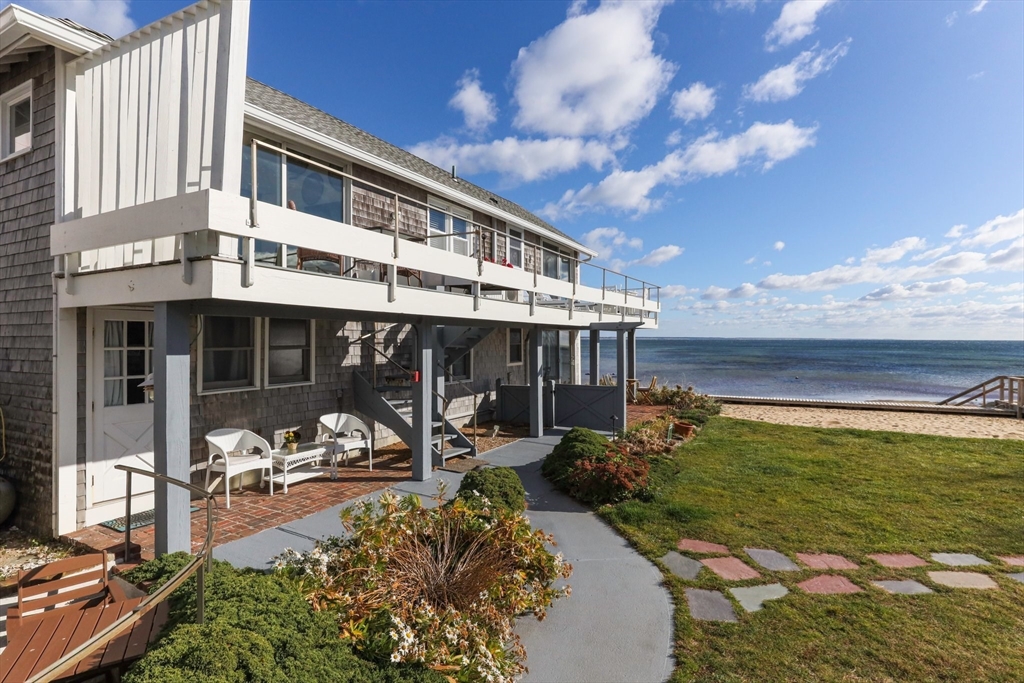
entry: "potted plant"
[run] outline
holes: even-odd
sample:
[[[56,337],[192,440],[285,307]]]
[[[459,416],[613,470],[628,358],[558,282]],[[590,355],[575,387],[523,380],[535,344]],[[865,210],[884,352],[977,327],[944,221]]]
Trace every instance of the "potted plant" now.
[[[695,429],[695,425],[684,421],[676,421],[674,424],[674,434],[684,439],[690,438],[694,433]]]
[[[284,433],[282,439],[289,453],[296,453],[297,451],[299,442],[301,438],[301,435],[298,431],[290,430]]]

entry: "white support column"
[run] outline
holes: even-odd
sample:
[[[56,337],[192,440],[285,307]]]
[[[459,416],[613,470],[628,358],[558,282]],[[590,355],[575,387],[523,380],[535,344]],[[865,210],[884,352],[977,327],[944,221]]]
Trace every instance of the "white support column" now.
[[[77,522],[77,449],[78,389],[77,385],[78,367],[77,309],[59,309],[57,316],[57,351],[54,387],[57,411],[54,422],[55,443],[53,456],[54,476],[54,535],[57,536],[75,531]]]
[[[189,482],[190,423],[189,419],[190,373],[189,313],[186,304],[179,302],[160,302],[155,305],[154,348],[152,357],[155,393],[154,408],[154,468],[156,472],[185,482]],[[186,489],[157,481],[155,485],[155,551],[158,556],[171,552],[191,550],[190,497]]]
[[[618,330],[616,334],[617,352],[617,379],[615,429],[620,430],[625,428],[627,404],[627,392],[628,346],[626,342],[626,330]]]
[[[437,326],[418,324],[416,328],[416,354],[420,375],[419,382],[412,385],[412,441],[409,445],[412,451],[412,478],[416,481],[425,481],[431,479],[432,467],[431,425],[433,414],[433,397],[434,351],[437,335]]]
[[[600,380],[600,331],[592,328],[589,333],[590,384],[595,386],[599,384]]]
[[[530,436],[535,438],[543,435],[543,398],[544,394],[542,358],[541,330],[538,326],[531,331],[529,347],[529,386]]]
[[[627,332],[628,376],[629,379],[637,379],[636,370],[636,329],[631,329]]]

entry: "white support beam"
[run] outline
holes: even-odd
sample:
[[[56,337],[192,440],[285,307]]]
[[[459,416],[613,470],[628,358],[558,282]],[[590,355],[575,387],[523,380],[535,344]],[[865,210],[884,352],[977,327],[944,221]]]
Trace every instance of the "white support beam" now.
[[[436,326],[421,324],[416,325],[416,359],[420,373],[419,382],[412,383],[412,399],[413,403],[412,422],[412,441],[409,445],[412,451],[412,478],[416,481],[426,481],[432,477],[432,446],[431,442],[433,394],[434,349],[437,332]]]
[[[530,436],[534,438],[543,436],[543,407],[544,391],[541,336],[541,328],[536,327],[531,330],[528,347],[529,351],[528,369],[529,373],[529,398]]]
[[[189,317],[187,304],[162,302],[155,305],[153,368],[155,393],[153,426],[154,442],[154,471],[187,483],[190,475],[190,356]],[[191,552],[190,499],[188,490],[158,481],[155,485],[155,551],[157,556],[176,551]]]
[[[56,347],[54,391],[56,395],[56,414],[54,418],[54,446],[53,457],[54,477],[54,535],[57,536],[75,531],[77,520],[77,494],[78,392],[77,382],[78,372],[78,342],[77,309],[60,309],[54,313],[57,317],[56,328],[57,332]]]
[[[627,407],[627,396],[628,346],[626,342],[626,330],[618,330],[616,334],[617,354],[617,380],[615,401],[616,411],[614,422],[616,430],[624,429],[626,425]]]

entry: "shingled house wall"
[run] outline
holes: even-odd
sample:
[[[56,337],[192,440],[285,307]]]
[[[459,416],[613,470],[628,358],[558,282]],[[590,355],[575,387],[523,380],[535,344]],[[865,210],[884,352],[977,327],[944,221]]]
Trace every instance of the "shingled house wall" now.
[[[13,523],[31,532],[48,535],[52,532],[52,362],[53,340],[52,313],[52,261],[49,251],[49,229],[54,221],[55,144],[55,54],[53,48],[38,52],[0,76],[0,92],[6,92],[32,79],[33,150],[0,164],[0,404],[6,426],[6,457],[0,464],[0,475],[14,483],[19,500]]]

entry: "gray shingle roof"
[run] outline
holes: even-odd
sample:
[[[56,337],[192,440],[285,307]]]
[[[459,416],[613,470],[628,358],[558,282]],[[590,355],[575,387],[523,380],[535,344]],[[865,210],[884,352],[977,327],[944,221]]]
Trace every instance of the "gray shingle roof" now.
[[[498,208],[523,220],[550,231],[575,244],[575,240],[520,206],[464,179],[454,180],[449,172],[409,152],[378,138],[327,113],[258,81],[248,77],[245,99],[248,103],[354,147],[444,185],[454,191],[494,205]]]

